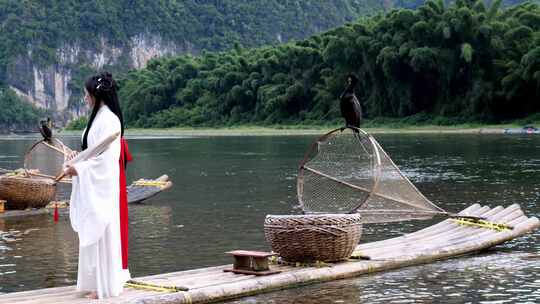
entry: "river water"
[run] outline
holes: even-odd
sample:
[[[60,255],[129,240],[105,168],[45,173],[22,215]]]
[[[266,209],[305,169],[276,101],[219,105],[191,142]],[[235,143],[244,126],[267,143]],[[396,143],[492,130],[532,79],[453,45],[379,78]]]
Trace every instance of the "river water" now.
[[[141,177],[152,178],[165,174],[169,175],[174,183],[173,188],[150,200],[144,205],[130,206],[130,269],[134,277],[230,263],[230,258],[223,252],[235,249],[268,250],[262,228],[265,214],[295,214],[296,168],[313,136],[254,136],[250,137],[205,137],[131,138],[129,142],[135,161],[128,167],[128,182]],[[383,273],[266,294],[230,302],[235,303],[478,303],[540,303],[540,230],[481,254]],[[527,214],[538,216],[540,195],[540,136],[470,135],[385,134],[375,136],[395,162],[426,196],[446,210],[459,211],[474,203],[486,204],[490,206],[520,204]],[[77,269],[77,239],[65,215],[56,225],[49,214],[22,218],[0,219],[0,293],[75,284]],[[22,167],[22,155],[36,138],[18,137],[0,137],[0,168]],[[430,220],[366,226],[362,242],[390,238],[434,224]],[[78,138],[64,138],[68,145],[76,147]],[[64,186],[58,196],[65,197],[70,189]]]

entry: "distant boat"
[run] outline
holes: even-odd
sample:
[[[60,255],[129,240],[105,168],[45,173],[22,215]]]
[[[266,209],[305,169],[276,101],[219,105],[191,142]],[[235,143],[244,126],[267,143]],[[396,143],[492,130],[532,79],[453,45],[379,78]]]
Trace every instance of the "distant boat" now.
[[[505,128],[504,130],[504,134],[540,134],[540,129],[536,127],[532,126],[525,126],[521,128]]]

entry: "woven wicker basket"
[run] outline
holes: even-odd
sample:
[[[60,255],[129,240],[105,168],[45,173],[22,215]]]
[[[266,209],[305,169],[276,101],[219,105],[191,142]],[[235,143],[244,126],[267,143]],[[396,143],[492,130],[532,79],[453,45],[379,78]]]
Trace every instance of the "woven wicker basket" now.
[[[349,258],[358,244],[361,236],[362,227],[361,222],[361,218],[359,214],[327,214],[323,215],[267,215],[264,226],[266,239],[270,244],[274,252],[276,252],[284,259],[291,262],[300,262],[321,261],[330,262],[343,260]]]
[[[32,208],[40,208],[45,206],[55,198],[57,188],[55,182],[51,179],[41,178],[6,176],[0,176],[0,199],[7,200],[6,207],[7,210]]]

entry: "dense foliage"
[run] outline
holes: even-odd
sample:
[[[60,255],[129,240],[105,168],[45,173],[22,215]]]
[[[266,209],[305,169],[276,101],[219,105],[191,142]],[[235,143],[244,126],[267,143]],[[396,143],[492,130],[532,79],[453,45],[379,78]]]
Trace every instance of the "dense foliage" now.
[[[82,116],[70,122],[66,127],[67,130],[82,130],[86,127],[88,122],[88,118],[86,116]]]
[[[501,10],[499,0],[486,7],[482,1],[459,0],[448,6],[441,0],[430,0],[416,10],[400,9],[358,21],[303,41],[255,49],[244,49],[238,46],[229,52],[206,52],[200,57],[182,56],[151,61],[146,69],[131,71],[122,82],[121,98],[125,105],[125,116],[128,124],[145,127],[164,127],[188,125],[224,125],[250,123],[316,123],[339,118],[337,97],[343,87],[346,73],[355,71],[361,79],[357,94],[370,117],[401,117],[414,115],[420,119],[438,116],[459,118],[465,120],[497,121],[521,117],[540,110],[540,6],[529,2],[507,9]]]
[[[43,113],[42,112],[22,100],[11,90],[1,87],[0,88],[0,133],[16,130],[25,130],[38,125],[39,116]]]
[[[379,0],[326,0],[322,1],[280,0],[188,0],[180,1],[158,0],[149,1],[131,0],[100,0],[92,1],[70,0],[0,0],[0,82],[5,81],[8,65],[13,64],[16,57],[21,54],[31,54],[32,61],[36,63],[49,64],[58,62],[57,50],[64,45],[76,45],[86,50],[100,49],[103,39],[111,45],[124,46],[132,37],[146,33],[159,35],[164,39],[197,50],[222,50],[238,43],[249,47],[307,37],[308,35],[337,26],[355,18],[361,13],[373,12],[382,8]]]

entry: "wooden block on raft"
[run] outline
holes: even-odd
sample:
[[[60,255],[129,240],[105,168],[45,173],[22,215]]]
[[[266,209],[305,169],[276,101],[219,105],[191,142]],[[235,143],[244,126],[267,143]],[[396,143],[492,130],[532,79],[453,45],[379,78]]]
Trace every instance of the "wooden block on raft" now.
[[[272,253],[256,251],[236,250],[235,251],[225,252],[228,254],[233,255],[234,259],[233,269],[224,269],[225,272],[232,272],[237,274],[241,274],[261,276],[273,274],[280,273],[280,271],[274,271],[270,270],[268,258],[272,256],[276,256],[278,254]]]

